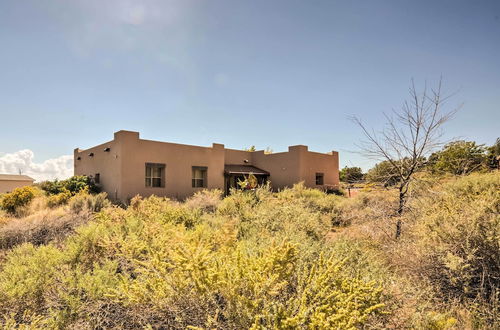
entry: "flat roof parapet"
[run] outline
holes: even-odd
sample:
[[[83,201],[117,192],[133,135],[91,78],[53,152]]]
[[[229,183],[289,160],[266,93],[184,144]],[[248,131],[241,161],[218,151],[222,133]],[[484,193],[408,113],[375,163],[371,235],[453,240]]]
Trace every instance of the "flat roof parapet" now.
[[[139,135],[140,136],[139,132],[123,130],[121,130],[114,133],[114,138],[115,140],[121,137],[133,137],[131,138],[139,139]]]

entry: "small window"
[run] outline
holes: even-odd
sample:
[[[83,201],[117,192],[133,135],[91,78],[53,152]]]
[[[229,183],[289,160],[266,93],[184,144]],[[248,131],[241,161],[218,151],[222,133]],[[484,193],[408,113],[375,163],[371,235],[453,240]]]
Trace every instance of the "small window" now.
[[[148,187],[164,187],[165,185],[165,164],[147,163],[146,162],[145,173],[145,186]]]
[[[206,188],[207,186],[207,167],[192,166],[192,187],[195,188]]]
[[[316,173],[316,185],[323,185],[324,183],[324,174],[322,173]]]
[[[99,184],[100,182],[100,173],[96,173],[94,177],[94,182],[95,184]]]

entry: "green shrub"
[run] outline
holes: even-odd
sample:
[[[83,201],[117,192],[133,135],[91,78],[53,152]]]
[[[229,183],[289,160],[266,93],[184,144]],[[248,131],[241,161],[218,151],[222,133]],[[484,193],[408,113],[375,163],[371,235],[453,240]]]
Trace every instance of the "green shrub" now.
[[[219,205],[217,209],[218,214],[228,216],[245,218],[245,216],[252,212],[251,208],[259,202],[254,191],[232,190],[230,195],[223,199]]]
[[[88,224],[80,227],[60,247],[24,245],[12,251],[0,269],[0,313],[7,316],[0,324],[18,327],[22,325],[59,328],[157,328],[184,329],[190,327],[244,329],[284,328],[353,329],[363,326],[384,310],[382,289],[365,271],[362,276],[352,271],[349,259],[363,266],[368,258],[357,255],[356,259],[346,252],[337,251],[323,238],[331,226],[327,217],[311,201],[313,192],[305,192],[300,202],[293,203],[266,190],[238,193],[222,201],[215,213],[202,211],[164,198],[133,198],[129,209],[105,208]],[[84,209],[87,199],[97,197],[81,193],[71,198],[70,205],[80,205],[75,211]]]
[[[64,187],[68,190],[73,194],[75,194],[88,188],[88,192],[93,194],[96,193],[100,192],[93,179],[93,178],[86,176],[75,176],[63,181],[64,183]]]
[[[417,205],[419,213],[415,232],[420,243],[419,248],[423,253],[422,260],[423,273],[427,275],[446,297],[463,299],[468,298],[475,299],[479,298],[493,301],[499,298],[500,289],[500,171],[487,174],[473,174],[469,176],[454,180],[444,185],[441,190],[423,200]]]
[[[345,196],[347,195],[345,190],[341,188],[327,188],[326,193],[328,194],[332,194],[338,196]]]
[[[44,191],[49,195],[55,195],[67,192],[68,190],[73,196],[81,191],[86,190],[90,193],[94,194],[100,192],[100,188],[94,182],[93,178],[86,176],[74,176],[70,178],[65,180],[44,181],[39,184],[40,188]]]
[[[306,188],[303,182],[296,184],[291,188],[287,188],[275,195],[277,198],[286,201],[290,203],[299,203],[314,210],[321,211],[326,213],[330,212],[335,209],[338,204],[343,200],[334,194],[326,193],[318,189]]]
[[[98,212],[102,210],[102,209],[111,205],[110,201],[107,199],[107,195],[105,192],[94,195],[88,194],[86,189],[81,191],[69,199],[69,206],[71,211],[77,214],[84,211],[89,212]]]
[[[201,209],[193,209],[173,201],[167,198],[158,197],[154,195],[144,199],[136,197],[131,203],[131,207],[127,210],[127,214],[142,219],[147,219],[150,221],[156,221],[162,223],[182,224],[187,228],[191,228],[201,220]]]
[[[154,196],[146,198],[135,197],[128,208],[109,207],[105,194],[91,195],[84,189],[69,199],[70,214],[65,215],[63,207],[49,211],[40,217],[9,219],[11,227],[26,225],[22,235],[8,234],[24,238],[4,243],[7,248],[28,240],[31,244],[24,244],[0,255],[0,327],[65,328],[117,328],[304,329],[423,328],[434,329],[495,327],[498,312],[496,305],[499,274],[499,250],[500,172],[461,178],[445,178],[446,184],[436,183],[430,178],[416,187],[406,220],[407,228],[401,240],[375,238],[366,233],[376,227],[382,231],[387,228],[382,220],[390,221],[397,192],[373,189],[350,199],[332,195],[300,185],[275,193],[265,186],[249,191],[237,191],[220,201],[220,192],[205,191],[182,203]],[[0,224],[0,246],[10,227]]]
[[[50,195],[54,195],[58,194],[62,192],[64,187],[64,181],[60,181],[56,179],[57,180],[49,181],[44,181],[38,184],[38,185],[46,194]]]
[[[38,189],[32,186],[24,186],[26,187],[16,188],[10,193],[3,194],[0,203],[0,207],[6,211],[11,214],[15,214],[17,210],[18,210],[22,207],[27,206],[35,197],[38,193]]]
[[[56,266],[61,264],[63,254],[57,249],[51,246],[42,246],[37,248],[30,244],[25,244],[13,250],[8,257],[0,273],[0,310],[4,312],[13,310],[17,312],[29,310],[39,310],[40,306],[48,302],[44,300],[51,291],[46,289],[56,284],[56,276],[58,272]]]

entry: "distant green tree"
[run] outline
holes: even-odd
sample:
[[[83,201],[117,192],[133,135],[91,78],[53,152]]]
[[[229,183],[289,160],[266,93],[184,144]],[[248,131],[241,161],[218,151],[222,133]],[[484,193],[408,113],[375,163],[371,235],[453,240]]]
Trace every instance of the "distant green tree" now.
[[[495,143],[491,146],[487,148],[487,153],[486,157],[487,165],[490,169],[499,169],[500,161],[500,138],[497,138]]]
[[[399,173],[395,169],[393,165],[388,161],[383,161],[378,163],[366,173],[365,178],[367,181],[372,182],[381,183],[385,186],[391,186],[396,185],[399,181]]]
[[[428,165],[433,173],[449,173],[457,175],[463,175],[486,168],[486,148],[482,145],[478,145],[473,141],[467,141],[459,140],[447,144],[442,150],[430,155]]]
[[[68,191],[73,195],[87,188],[90,193],[99,193],[100,191],[99,187],[95,183],[92,177],[86,176],[74,176],[64,180],[44,181],[39,184],[39,187],[49,195],[54,195],[59,194],[63,192]]]
[[[253,152],[257,151],[256,150],[256,149],[255,145],[253,145],[248,148],[243,149],[246,151]]]
[[[359,181],[363,179],[364,175],[360,167],[349,167],[345,166],[339,173],[340,177],[340,181],[350,183],[354,183]]]
[[[41,190],[42,189],[46,194],[50,195],[54,195],[58,194],[62,192],[64,187],[64,181],[61,181],[56,179],[52,181],[47,180],[42,182],[38,184]]]
[[[94,182],[93,178],[92,178],[88,176],[74,176],[64,181],[65,185],[64,183],[65,188],[73,194],[75,194],[87,188],[91,193],[95,193],[99,192]]]

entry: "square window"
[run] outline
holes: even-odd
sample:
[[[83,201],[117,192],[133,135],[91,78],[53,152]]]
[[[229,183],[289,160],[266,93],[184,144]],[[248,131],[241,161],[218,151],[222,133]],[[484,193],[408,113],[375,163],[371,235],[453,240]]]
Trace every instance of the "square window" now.
[[[207,186],[207,173],[208,167],[194,166],[192,168],[192,187],[195,188],[206,188]]]
[[[146,163],[145,172],[145,186],[148,187],[164,187],[165,185],[165,164],[150,163]]]
[[[324,174],[322,173],[316,173],[316,185],[323,185],[324,183]]]

